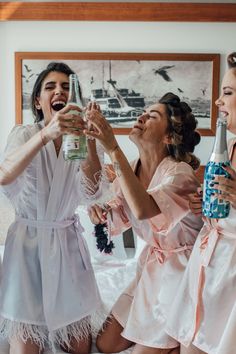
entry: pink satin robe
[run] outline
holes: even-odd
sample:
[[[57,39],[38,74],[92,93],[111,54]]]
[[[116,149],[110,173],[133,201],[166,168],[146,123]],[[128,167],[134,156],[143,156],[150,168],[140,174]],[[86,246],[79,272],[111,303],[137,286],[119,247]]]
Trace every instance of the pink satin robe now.
[[[167,325],[167,332],[187,347],[192,342],[196,347],[209,354],[232,354],[236,353],[236,210],[231,206],[230,213],[227,219],[206,219],[206,220],[195,244],[186,272],[171,310]],[[232,147],[236,142],[236,138],[230,142],[230,156],[232,153]]]
[[[161,210],[160,214],[148,220],[139,220],[135,219],[124,198],[117,181],[115,181],[115,189],[118,197],[110,203],[113,207],[111,226],[112,235],[118,234],[131,226],[137,235],[147,242],[138,261],[136,277],[120,297],[111,311],[115,317],[124,328],[122,335],[131,341],[147,346],[158,348],[172,348],[178,346],[177,342],[166,334],[164,329],[167,316],[181,280],[197,235],[202,225],[202,219],[190,213],[188,197],[189,193],[195,192],[199,184],[191,167],[183,162],[175,162],[172,158],[168,157],[161,162],[156,171],[147,190],[154,199]]]

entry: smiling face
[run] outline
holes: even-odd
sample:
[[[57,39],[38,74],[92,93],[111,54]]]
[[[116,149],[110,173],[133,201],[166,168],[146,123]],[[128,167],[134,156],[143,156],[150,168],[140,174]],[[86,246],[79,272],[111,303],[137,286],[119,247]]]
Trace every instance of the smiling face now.
[[[141,144],[146,147],[155,145],[162,143],[164,147],[168,142],[168,137],[167,128],[168,124],[167,120],[166,105],[158,103],[153,105],[149,106],[144,112],[137,120],[132,129],[130,133],[130,139],[138,145]]]
[[[37,110],[41,110],[43,113],[45,124],[49,123],[56,112],[63,108],[66,104],[68,99],[69,89],[69,78],[66,74],[55,71],[51,71],[45,78],[42,83],[40,94],[36,99],[35,106]]]
[[[225,74],[222,82],[221,95],[215,102],[219,109],[219,110],[223,116],[227,119],[227,129],[234,134],[236,134],[236,70],[235,68],[231,68]]]

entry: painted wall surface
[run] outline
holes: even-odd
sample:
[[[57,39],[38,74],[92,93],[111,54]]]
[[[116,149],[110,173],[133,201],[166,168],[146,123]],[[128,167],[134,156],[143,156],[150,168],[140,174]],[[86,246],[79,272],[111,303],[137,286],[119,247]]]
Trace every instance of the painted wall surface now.
[[[3,149],[8,135],[15,122],[15,90],[14,51],[33,51],[38,52],[42,51],[121,52],[200,53],[221,53],[221,78],[226,68],[226,55],[236,49],[235,43],[236,23],[186,23],[164,22],[156,23],[150,22],[60,22],[13,21],[0,23],[0,43],[1,47],[0,64],[0,120],[1,124],[0,135],[0,153]],[[214,137],[204,137],[196,150],[196,154],[200,157],[202,164],[205,164],[211,151]],[[129,159],[135,158],[137,151],[127,136],[117,136],[121,146],[126,152]]]

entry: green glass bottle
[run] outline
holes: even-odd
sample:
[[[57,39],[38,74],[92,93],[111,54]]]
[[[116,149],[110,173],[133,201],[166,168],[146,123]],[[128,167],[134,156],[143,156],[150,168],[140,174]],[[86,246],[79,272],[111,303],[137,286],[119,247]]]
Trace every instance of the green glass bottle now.
[[[87,139],[85,135],[78,136],[74,135],[63,135],[63,155],[65,160],[81,160],[86,159],[87,153]],[[71,74],[69,77],[69,92],[68,103],[72,103],[76,105],[81,108],[83,107],[82,99],[81,98],[80,93],[78,76],[75,74]],[[69,112],[74,114],[79,115],[78,111],[73,111],[73,110]]]

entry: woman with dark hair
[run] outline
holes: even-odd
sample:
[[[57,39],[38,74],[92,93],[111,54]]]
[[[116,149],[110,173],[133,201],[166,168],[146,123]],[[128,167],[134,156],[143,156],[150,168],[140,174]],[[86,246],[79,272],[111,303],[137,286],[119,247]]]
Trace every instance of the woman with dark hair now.
[[[179,344],[165,333],[165,323],[169,308],[177,291],[196,237],[202,225],[201,217],[195,215],[190,211],[188,195],[197,190],[199,183],[193,171],[199,166],[199,160],[193,155],[194,147],[200,140],[200,134],[195,130],[197,123],[189,106],[172,93],[168,93],[161,98],[159,102],[148,107],[138,119],[131,130],[130,137],[139,150],[139,158],[130,165],[118,144],[111,127],[99,111],[91,110],[88,115],[88,119],[96,128],[96,132],[87,132],[88,135],[98,139],[111,159],[116,175],[114,186],[116,197],[108,203],[109,212],[96,205],[90,208],[90,218],[94,224],[104,223],[106,215],[109,229],[112,235],[116,235],[132,226],[136,234],[144,240],[146,244],[139,258],[136,277],[116,302],[97,339],[97,348],[104,353],[114,353],[126,349],[135,343],[132,354],[142,354],[179,353]]]
[[[222,354],[232,354],[236,352],[236,253],[236,138],[232,138],[228,145],[231,167],[224,167],[231,177],[229,180],[219,176],[215,177],[214,189],[218,190],[219,198],[231,203],[229,216],[224,219],[210,219],[204,218],[204,224],[195,244],[191,257],[182,282],[171,310],[167,329],[169,333],[184,345],[181,353],[191,354],[195,353]],[[221,95],[215,102],[221,114],[227,121],[227,129],[236,136],[236,51],[228,56],[228,69],[225,74],[222,82]],[[200,195],[196,194],[191,199],[190,206],[193,213],[200,215],[201,209]]]
[[[71,134],[80,135],[85,126],[82,117],[69,111],[81,113],[81,109],[73,104],[67,104],[69,89],[69,75],[74,72],[64,63],[50,63],[46,69],[39,75],[35,83],[31,100],[32,109],[35,116],[35,123],[31,125],[19,125],[14,127],[8,138],[4,161],[0,165],[0,185],[14,206],[16,217],[8,232],[3,263],[3,274],[1,282],[0,313],[0,333],[10,341],[11,353],[24,354],[38,354],[45,345],[49,337],[52,343],[59,343],[67,353],[86,354],[90,352],[92,327],[91,326],[91,316],[97,314],[101,304],[99,294],[85,241],[82,236],[83,230],[75,210],[82,199],[92,197],[81,187],[90,181],[93,186],[98,182],[96,177],[101,171],[100,161],[97,154],[95,141],[88,140],[88,159],[82,163],[78,161],[64,161],[61,147],[62,143],[62,134]],[[93,104],[89,109],[97,106]]]

